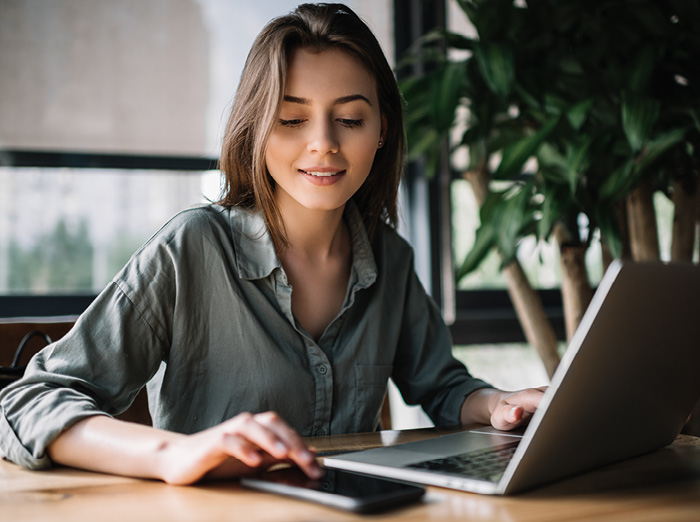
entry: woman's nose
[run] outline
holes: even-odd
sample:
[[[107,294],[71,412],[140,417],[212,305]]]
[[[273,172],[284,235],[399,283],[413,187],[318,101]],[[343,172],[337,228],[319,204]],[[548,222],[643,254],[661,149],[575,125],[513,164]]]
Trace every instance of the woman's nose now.
[[[332,125],[332,122],[319,121],[310,128],[310,133],[307,146],[307,150],[310,152],[322,155],[333,153],[337,153],[339,149],[339,144]]]

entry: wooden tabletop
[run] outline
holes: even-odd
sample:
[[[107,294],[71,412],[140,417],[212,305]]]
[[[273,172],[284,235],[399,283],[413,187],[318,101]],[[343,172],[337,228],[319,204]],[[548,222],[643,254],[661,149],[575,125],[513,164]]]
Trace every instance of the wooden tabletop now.
[[[682,435],[671,445],[657,452],[616,464],[527,493],[511,497],[486,496],[429,487],[423,502],[378,515],[359,516],[306,502],[243,489],[236,480],[185,487],[169,486],[160,482],[125,478],[62,468],[39,472],[27,471],[0,459],[0,519],[10,521],[133,522],[154,521],[347,521],[364,519],[408,521],[437,520],[569,521],[573,520],[700,521],[700,438]],[[389,445],[434,436],[445,432],[434,430],[406,430],[307,439],[321,453]]]

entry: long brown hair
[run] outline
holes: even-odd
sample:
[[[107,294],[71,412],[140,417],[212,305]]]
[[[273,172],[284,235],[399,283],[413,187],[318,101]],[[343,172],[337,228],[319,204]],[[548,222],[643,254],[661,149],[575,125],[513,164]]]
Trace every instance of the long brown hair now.
[[[236,206],[251,210],[261,210],[275,245],[278,249],[288,245],[284,225],[274,199],[274,182],[266,169],[265,156],[269,137],[277,121],[284,94],[288,60],[294,49],[303,48],[318,52],[332,48],[343,50],[358,59],[375,78],[381,115],[386,119],[387,125],[383,147],[378,149],[368,178],[353,197],[360,211],[371,239],[381,222],[397,227],[397,194],[404,161],[405,144],[402,101],[393,73],[376,38],[366,24],[347,6],[337,3],[301,4],[288,15],[272,19],[256,38],[248,55],[223,138],[220,168],[226,177],[220,205]]]

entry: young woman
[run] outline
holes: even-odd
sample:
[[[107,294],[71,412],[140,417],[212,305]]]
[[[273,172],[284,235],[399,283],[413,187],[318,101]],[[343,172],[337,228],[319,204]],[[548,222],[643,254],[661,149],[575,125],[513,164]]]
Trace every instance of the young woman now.
[[[246,63],[224,139],[220,165],[226,177],[225,197],[218,204],[184,211],[174,218],[140,249],[79,320],[69,334],[34,357],[23,379],[0,393],[0,443],[5,457],[33,470],[57,464],[188,485],[207,476],[234,476],[281,459],[294,462],[312,477],[322,472],[300,437],[376,430],[388,377],[392,377],[407,402],[421,405],[437,425],[483,422],[505,430],[525,423],[540,401],[541,390],[503,393],[474,378],[452,357],[448,331],[414,274],[411,248],[395,233],[397,194],[404,152],[401,99],[392,73],[371,30],[348,8],[340,4],[301,5],[292,14],[271,21],[256,39]],[[126,409],[147,382],[154,428],[122,422],[110,416]]]

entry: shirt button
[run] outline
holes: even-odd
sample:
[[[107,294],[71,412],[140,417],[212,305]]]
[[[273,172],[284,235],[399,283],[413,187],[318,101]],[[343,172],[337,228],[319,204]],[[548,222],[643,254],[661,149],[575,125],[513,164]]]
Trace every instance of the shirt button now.
[[[326,434],[326,432],[322,429],[320,429],[315,432],[315,436],[325,436]]]
[[[324,365],[320,365],[319,367],[318,365],[318,372],[323,375],[324,375],[328,372],[328,368]]]

